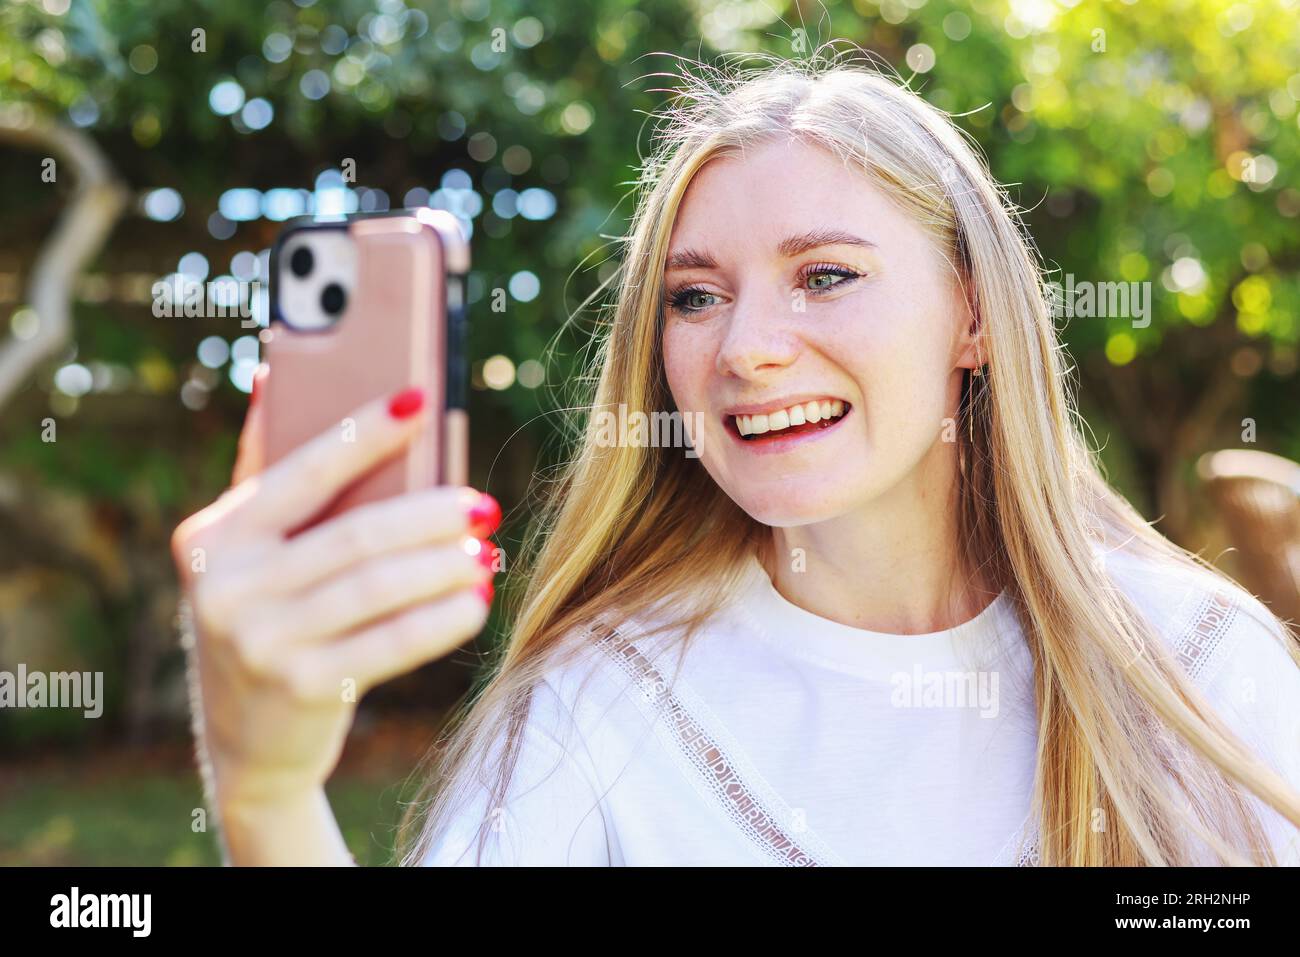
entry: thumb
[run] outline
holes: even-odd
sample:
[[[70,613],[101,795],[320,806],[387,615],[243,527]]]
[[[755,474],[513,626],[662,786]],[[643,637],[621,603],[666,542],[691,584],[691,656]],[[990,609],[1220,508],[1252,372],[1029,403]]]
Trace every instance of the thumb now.
[[[261,363],[255,371],[249,405],[239,439],[236,460],[232,474],[232,485],[237,485],[245,479],[262,471],[264,464],[264,430],[265,408],[264,396],[269,370],[267,363]]]

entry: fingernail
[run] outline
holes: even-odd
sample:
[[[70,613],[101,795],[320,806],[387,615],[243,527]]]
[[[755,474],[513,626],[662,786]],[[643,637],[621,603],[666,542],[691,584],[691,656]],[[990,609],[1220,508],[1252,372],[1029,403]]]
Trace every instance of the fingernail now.
[[[423,407],[425,398],[424,390],[418,387],[411,387],[396,394],[389,400],[388,409],[391,416],[396,419],[405,419],[417,413]]]
[[[494,593],[493,583],[490,580],[475,586],[475,591],[481,597],[485,604],[491,604]]]
[[[252,381],[249,405],[251,406],[257,403],[260,394],[261,382],[261,378],[255,375]]]
[[[478,537],[485,538],[494,533],[500,525],[502,514],[499,503],[491,496],[486,493],[481,493],[475,504],[468,509],[468,517],[471,528]]]
[[[476,557],[481,565],[495,574],[495,558],[496,546],[491,542],[485,539],[479,539],[479,550]]]

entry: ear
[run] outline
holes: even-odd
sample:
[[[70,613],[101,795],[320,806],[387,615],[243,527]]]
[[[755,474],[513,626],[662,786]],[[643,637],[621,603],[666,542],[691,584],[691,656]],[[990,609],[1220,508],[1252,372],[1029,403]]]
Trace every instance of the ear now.
[[[973,295],[967,292],[967,284],[958,278],[952,282],[953,289],[954,319],[956,326],[956,336],[954,342],[955,361],[954,368],[971,370],[981,367],[988,359],[982,340],[982,324],[977,304],[973,300]]]

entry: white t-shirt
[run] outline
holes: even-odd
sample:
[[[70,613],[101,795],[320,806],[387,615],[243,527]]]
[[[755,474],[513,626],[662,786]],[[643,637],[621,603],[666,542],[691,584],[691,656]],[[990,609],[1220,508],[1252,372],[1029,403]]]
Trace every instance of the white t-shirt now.
[[[1037,732],[1031,659],[1007,597],[1002,594],[973,619],[945,632],[916,635],[881,634],[836,623],[795,606],[779,594],[757,560],[750,561],[740,594],[696,636],[674,677],[679,655],[649,640],[636,621],[588,634],[584,658],[555,668],[536,689],[508,799],[502,808],[488,809],[485,791],[462,809],[424,864],[476,864],[475,836],[483,819],[491,820],[481,863],[496,865],[1009,865],[1035,863],[1035,829],[1029,817]],[[1203,571],[1161,567],[1118,552],[1102,557],[1120,587],[1147,613],[1221,717],[1300,790],[1300,675],[1254,598]],[[1258,802],[1280,860],[1300,862],[1300,832],[1275,812]]]

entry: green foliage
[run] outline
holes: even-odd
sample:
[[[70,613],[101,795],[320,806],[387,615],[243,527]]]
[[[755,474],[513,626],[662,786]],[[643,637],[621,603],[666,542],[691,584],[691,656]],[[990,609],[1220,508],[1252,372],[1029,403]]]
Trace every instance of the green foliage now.
[[[139,768],[126,753],[114,757],[125,766],[116,768],[101,757],[65,767],[27,769],[21,789],[0,789],[0,866],[216,866],[221,862],[214,831],[193,831],[194,809],[205,807],[197,775],[153,767]],[[343,773],[328,785],[330,803],[349,849],[360,866],[393,865],[396,828],[403,809],[401,790],[389,783],[405,772],[394,768],[386,775]],[[86,800],[87,793],[94,793],[94,802]]]

